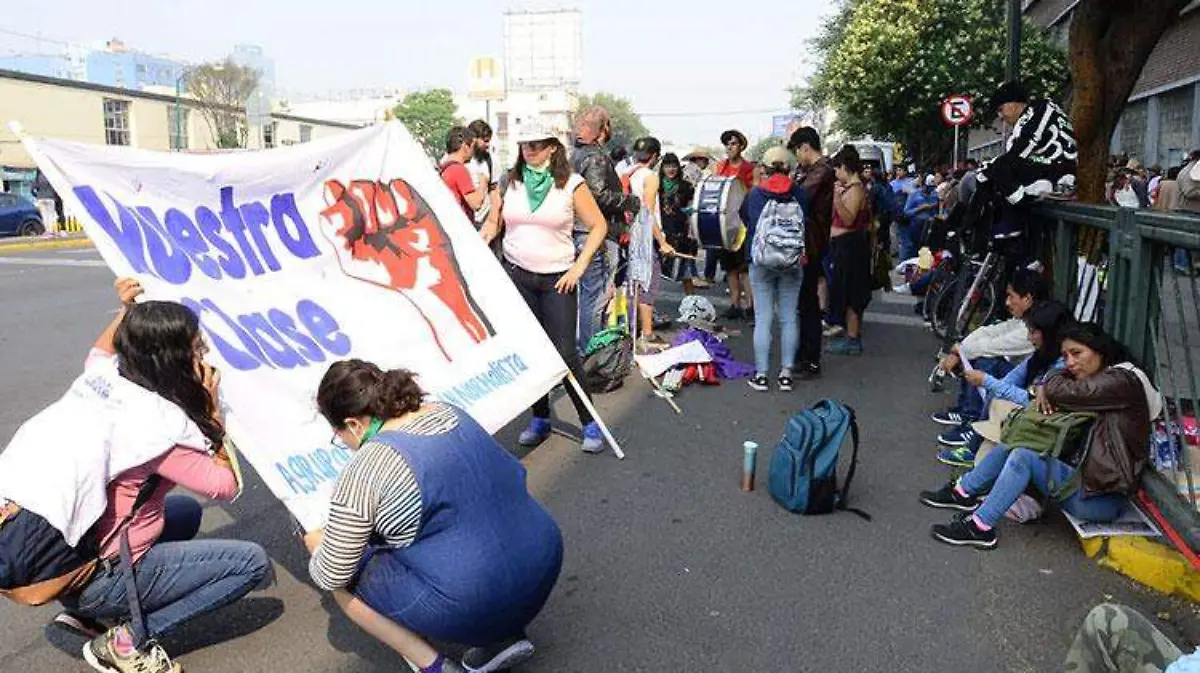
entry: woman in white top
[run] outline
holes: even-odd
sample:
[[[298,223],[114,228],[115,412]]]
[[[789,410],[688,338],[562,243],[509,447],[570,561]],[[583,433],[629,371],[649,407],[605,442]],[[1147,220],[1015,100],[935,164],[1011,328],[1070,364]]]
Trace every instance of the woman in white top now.
[[[503,242],[503,263],[511,278],[577,380],[582,380],[579,355],[576,349],[577,304],[576,289],[579,279],[605,240],[607,224],[591,193],[580,176],[573,173],[563,145],[553,132],[547,129],[530,129],[519,139],[520,153],[511,171],[503,202],[503,225],[506,230]],[[603,451],[603,434],[573,386],[566,385],[567,390],[583,427],[583,450],[590,453]],[[550,435],[550,407],[548,394],[534,404],[531,425],[520,435],[521,446],[535,447]],[[576,219],[588,228],[588,236],[581,252],[576,256],[572,233]],[[490,242],[498,233],[498,227],[486,226],[482,231],[485,241]]]

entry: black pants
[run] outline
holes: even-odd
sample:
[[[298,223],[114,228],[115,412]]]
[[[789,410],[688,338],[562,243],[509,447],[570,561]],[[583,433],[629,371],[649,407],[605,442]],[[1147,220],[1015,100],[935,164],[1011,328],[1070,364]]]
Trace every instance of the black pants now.
[[[577,317],[578,303],[575,291],[561,295],[554,287],[563,273],[545,274],[533,273],[506,261],[504,265],[516,287],[578,382],[582,380],[581,365],[576,346]],[[587,425],[594,419],[574,388],[564,379],[563,384],[577,412],[581,425]],[[532,409],[534,417],[545,419],[550,418],[550,403],[548,394],[535,402]]]
[[[798,306],[800,331],[800,342],[797,358],[798,363],[820,366],[822,335],[822,319],[818,291],[818,283],[824,272],[819,256],[810,254],[809,261],[804,268],[804,275],[801,287]]]

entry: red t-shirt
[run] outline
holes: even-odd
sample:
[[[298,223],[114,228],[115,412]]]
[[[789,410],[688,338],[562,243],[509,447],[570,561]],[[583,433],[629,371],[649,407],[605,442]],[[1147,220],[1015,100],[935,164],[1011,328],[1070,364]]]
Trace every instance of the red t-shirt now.
[[[747,191],[754,187],[754,167],[753,163],[743,159],[736,167],[732,166],[728,160],[723,160],[718,163],[715,170],[716,175],[724,177],[737,177],[742,181]]]
[[[443,181],[455,196],[467,217],[473,222],[474,210],[467,202],[465,197],[477,190],[465,165],[455,160],[442,165],[441,176]]]

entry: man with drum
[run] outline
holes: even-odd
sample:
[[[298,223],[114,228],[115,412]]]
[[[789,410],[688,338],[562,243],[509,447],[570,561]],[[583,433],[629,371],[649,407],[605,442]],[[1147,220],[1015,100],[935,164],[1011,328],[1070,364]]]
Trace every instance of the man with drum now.
[[[749,285],[746,252],[743,246],[735,251],[725,251],[721,253],[720,262],[726,273],[730,291],[731,307],[725,315],[727,319],[753,318],[753,304]],[[727,152],[727,158],[717,163],[714,172],[716,176],[737,178],[742,182],[747,193],[754,187],[755,164],[743,158],[743,154],[748,146],[748,140],[742,132],[732,129],[722,133],[720,139]],[[742,308],[744,296],[746,308]]]
[[[582,176],[608,224],[608,240],[605,246],[605,254],[596,254],[579,283],[579,299],[577,347],[581,355],[586,354],[587,344],[600,328],[609,283],[617,262],[618,250],[617,242],[621,234],[628,231],[627,215],[636,214],[640,209],[639,198],[624,192],[613,162],[602,147],[611,137],[611,116],[602,106],[592,106],[581,112],[576,123],[576,139],[571,159],[573,170]],[[587,237],[587,230],[577,222],[574,234],[577,252],[581,249]]]
[[[822,333],[822,319],[818,285],[824,274],[822,260],[829,246],[832,225],[835,172],[822,152],[819,134],[813,127],[802,126],[791,135],[787,147],[795,153],[799,163],[804,168],[804,176],[800,184],[809,197],[810,211],[806,226],[806,262],[799,300],[800,344],[794,376],[802,380],[813,380],[821,375],[820,365]]]

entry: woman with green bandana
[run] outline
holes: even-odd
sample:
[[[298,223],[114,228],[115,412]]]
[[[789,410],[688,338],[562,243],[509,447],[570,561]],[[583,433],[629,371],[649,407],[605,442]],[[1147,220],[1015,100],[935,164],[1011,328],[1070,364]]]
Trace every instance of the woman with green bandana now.
[[[509,183],[504,196],[503,222],[506,231],[503,243],[504,267],[572,373],[581,381],[580,360],[575,344],[578,308],[576,290],[580,278],[605,239],[608,226],[583,178],[572,172],[565,148],[554,131],[544,124],[528,126],[518,137],[520,152],[515,165],[509,173]],[[604,449],[603,435],[575,388],[567,384],[566,390],[576,410],[583,429],[582,451],[596,454]],[[549,395],[534,403],[532,421],[518,440],[523,447],[535,447],[551,435]],[[576,256],[572,233],[577,220],[588,228],[588,236],[581,252]],[[483,237],[488,241],[498,233],[485,228]]]

